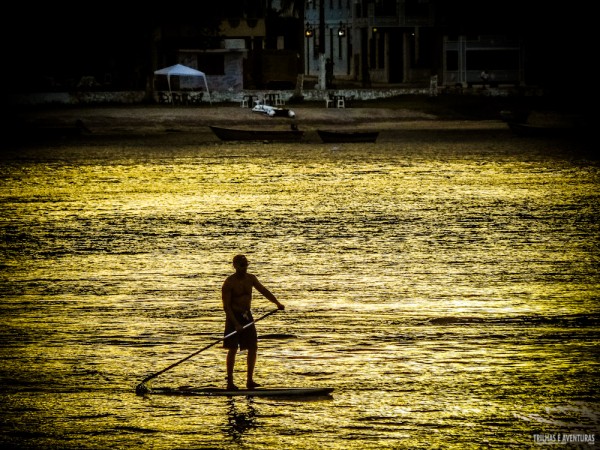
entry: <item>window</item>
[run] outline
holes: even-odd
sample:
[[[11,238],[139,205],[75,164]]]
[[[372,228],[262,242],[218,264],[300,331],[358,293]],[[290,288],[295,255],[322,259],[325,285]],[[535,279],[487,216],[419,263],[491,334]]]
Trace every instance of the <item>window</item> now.
[[[519,67],[519,54],[518,50],[471,50],[467,52],[467,66],[469,70],[489,69],[504,70],[517,70]]]
[[[406,0],[405,7],[406,17],[428,17],[429,13],[429,5],[427,1],[419,0]]]
[[[224,66],[224,55],[217,53],[199,53],[198,56],[198,65],[205,74],[210,75],[225,75]]]
[[[447,51],[446,54],[446,69],[451,71],[455,71],[459,69],[458,64],[458,51]]]
[[[375,2],[375,6],[374,13],[375,16],[396,16],[396,9],[397,5],[396,0],[380,0]]]

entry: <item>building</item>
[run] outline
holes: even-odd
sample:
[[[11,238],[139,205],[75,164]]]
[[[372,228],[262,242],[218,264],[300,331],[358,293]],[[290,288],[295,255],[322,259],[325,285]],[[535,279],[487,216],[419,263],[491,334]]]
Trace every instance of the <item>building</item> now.
[[[373,83],[427,83],[431,74],[434,49],[434,11],[432,3],[422,0],[307,0],[288,11],[283,10],[283,2],[256,0],[237,10],[230,10],[220,24],[218,37],[211,48],[172,46],[188,42],[193,43],[195,39],[182,39],[186,35],[191,38],[195,35],[194,31],[180,24],[174,32],[178,33],[179,39],[171,39],[171,34],[163,27],[156,47],[164,49],[162,58],[157,58],[164,66],[178,62],[206,72],[212,90],[273,89],[293,89],[298,74],[317,76],[330,67],[334,79],[361,80],[366,87]]]
[[[319,58],[319,33],[324,30],[324,56],[334,62],[334,78],[360,80],[364,86],[369,86],[372,82],[383,83],[413,83],[428,82],[432,69],[434,46],[434,12],[433,3],[426,0],[313,0],[308,2],[305,13],[306,21],[306,74],[316,74],[320,71]],[[320,27],[321,18],[319,9],[322,5],[324,27]]]
[[[72,21],[58,8],[47,6],[43,14],[19,28],[20,45],[9,46],[8,58],[22,68],[22,74],[13,84],[13,90],[27,92],[153,90],[153,70],[179,63],[205,71],[212,92],[237,92],[250,89],[293,89],[301,75],[319,78],[319,88],[323,79],[332,85],[343,80],[358,81],[363,87],[402,84],[428,85],[432,76],[437,76],[438,84],[469,86],[481,82],[482,71],[490,71],[491,83],[527,85],[545,84],[563,86],[578,75],[574,68],[584,64],[586,52],[584,27],[574,26],[576,15],[565,8],[534,8],[513,0],[490,2],[466,0],[220,0],[216,2],[195,2],[184,8],[149,9],[115,16],[108,7],[96,14],[103,19],[94,24]],[[564,14],[570,18],[568,32],[559,32]]]
[[[443,84],[465,87],[471,87],[475,84],[484,84],[492,87],[502,84],[520,86],[524,84],[524,73],[523,54],[521,42],[517,40],[511,40],[504,36],[480,36],[470,39],[462,35],[454,40],[444,37],[443,54]]]
[[[299,39],[293,30],[300,30],[300,21],[296,18],[281,15],[278,4],[271,1],[257,0],[250,0],[243,2],[229,2],[218,22],[214,30],[196,28],[188,23],[179,23],[174,28],[160,24],[155,33],[156,66],[165,66],[178,63],[202,70],[206,75],[211,89],[215,91],[240,91],[244,89],[293,89],[296,83],[297,75],[301,71]],[[206,35],[212,31],[213,35],[208,40]]]

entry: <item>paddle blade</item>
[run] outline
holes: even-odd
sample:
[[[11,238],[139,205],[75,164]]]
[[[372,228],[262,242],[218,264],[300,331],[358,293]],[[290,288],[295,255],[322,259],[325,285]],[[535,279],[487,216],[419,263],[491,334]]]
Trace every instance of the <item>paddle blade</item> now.
[[[142,396],[150,392],[150,389],[143,383],[141,383],[136,386],[136,395]]]

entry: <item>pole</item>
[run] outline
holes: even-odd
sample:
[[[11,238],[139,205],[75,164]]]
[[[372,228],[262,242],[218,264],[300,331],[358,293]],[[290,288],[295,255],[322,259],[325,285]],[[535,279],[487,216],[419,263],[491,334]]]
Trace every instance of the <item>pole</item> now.
[[[325,45],[325,25],[324,14],[325,8],[324,6],[325,0],[319,0],[319,84],[318,82],[320,90],[325,90],[326,86]]]
[[[307,35],[306,40],[306,74],[309,75],[310,75],[310,43],[309,39],[310,39]]]
[[[238,332],[234,331],[206,346],[182,359],[155,373],[150,375],[143,379],[141,383],[136,386],[136,392],[138,395],[142,395],[148,391],[148,389],[145,385],[145,383],[154,378],[184,362],[202,352],[222,341],[232,336]],[[273,314],[279,310],[276,309],[243,326],[243,330],[251,326],[257,322]]]

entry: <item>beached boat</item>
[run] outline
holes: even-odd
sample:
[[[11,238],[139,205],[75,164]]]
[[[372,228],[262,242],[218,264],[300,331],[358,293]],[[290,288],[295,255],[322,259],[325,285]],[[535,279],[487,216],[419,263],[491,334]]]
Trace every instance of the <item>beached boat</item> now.
[[[72,124],[38,124],[18,122],[14,123],[8,131],[19,135],[21,139],[28,140],[62,139],[73,138],[90,134],[93,132],[85,126],[82,120],[77,120]]]
[[[543,137],[566,137],[573,136],[584,131],[586,129],[569,126],[550,126],[526,123],[511,122],[507,122],[510,129],[515,135],[520,136]]]
[[[551,111],[531,111],[521,112],[501,111],[501,117],[507,124],[510,130],[517,136],[545,137],[556,138],[561,137],[583,139],[588,138],[592,129],[592,123],[587,115],[583,113],[563,113]]]
[[[340,130],[328,130],[318,129],[317,132],[323,142],[328,143],[345,143],[376,142],[379,132],[377,131],[362,131]]]
[[[214,126],[210,126],[210,128],[217,137],[224,141],[283,141],[287,142],[292,141],[299,141],[304,134],[304,131],[298,130],[293,126],[288,130],[260,129],[249,129],[227,128]]]

